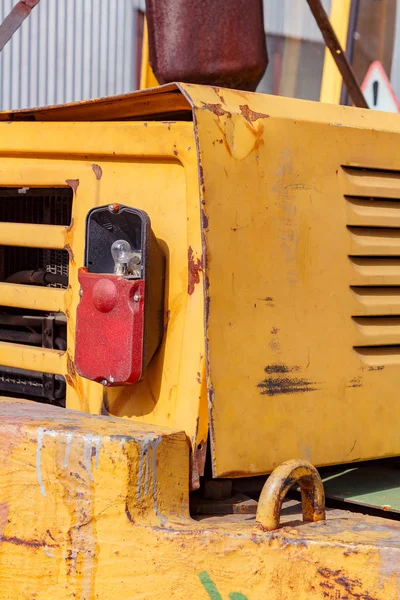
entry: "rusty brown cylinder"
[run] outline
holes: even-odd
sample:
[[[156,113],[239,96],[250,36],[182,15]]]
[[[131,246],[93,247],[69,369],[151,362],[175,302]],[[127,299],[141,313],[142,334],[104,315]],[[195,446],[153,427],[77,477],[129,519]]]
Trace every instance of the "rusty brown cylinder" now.
[[[175,81],[204,84],[254,91],[261,79],[268,65],[268,59],[263,18],[263,0],[146,0],[146,7],[149,36],[149,51],[150,63],[159,83]]]

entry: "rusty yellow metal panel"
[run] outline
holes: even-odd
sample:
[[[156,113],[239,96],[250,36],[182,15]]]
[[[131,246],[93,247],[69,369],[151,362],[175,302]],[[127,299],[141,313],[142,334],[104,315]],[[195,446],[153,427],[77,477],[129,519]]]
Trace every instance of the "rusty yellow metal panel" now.
[[[0,186],[47,187],[70,185],[74,191],[71,227],[64,227],[0,224],[0,244],[32,247],[63,248],[69,251],[69,287],[66,291],[2,283],[0,287],[1,304],[34,309],[63,311],[68,317],[68,353],[10,344],[0,344],[0,365],[63,374],[68,384],[67,407],[97,413],[101,412],[184,429],[199,456],[199,470],[203,468],[207,435],[207,397],[205,391],[204,306],[200,260],[202,255],[196,146],[192,123],[142,123],[23,123],[1,124],[0,147]],[[83,265],[86,215],[94,206],[117,202],[145,210],[150,216],[154,230],[167,257],[167,281],[165,315],[165,333],[163,342],[143,381],[135,386],[105,390],[101,385],[79,378],[74,367],[75,320],[79,289],[77,269]],[[202,399],[203,421],[199,423],[200,403]]]
[[[204,246],[207,289],[207,355],[214,476],[236,476],[269,472],[283,461],[297,456],[318,465],[347,462],[399,454],[397,385],[400,369],[400,317],[397,298],[400,282],[400,231],[398,227],[400,166],[399,118],[360,110],[232,91],[183,86],[194,104],[202,174],[202,203],[205,214]]]
[[[53,230],[51,242],[70,249],[71,289],[65,291],[28,289],[22,301],[17,286],[0,285],[0,292],[12,305],[63,306],[69,315],[69,359],[53,357],[51,369],[66,363],[70,387],[67,405],[96,413],[101,411],[185,430],[193,445],[194,486],[204,463],[208,424],[206,402],[208,396],[214,476],[236,476],[266,473],[288,458],[302,458],[319,465],[350,462],[399,454],[397,384],[400,361],[400,244],[398,204],[400,188],[399,117],[349,108],[191,85],[170,85],[150,91],[73,105],[0,115],[0,119],[44,119],[45,123],[2,123],[0,142],[0,184],[11,185],[74,185],[73,226],[67,230]],[[149,213],[157,236],[164,241],[168,259],[165,339],[143,382],[135,387],[106,390],[77,378],[73,368],[73,343],[78,290],[76,273],[83,260],[84,218],[90,207],[113,200],[142,208]],[[47,359],[43,353],[23,353],[17,348],[7,363],[23,360],[27,368],[45,368]],[[170,118],[169,122],[127,122],[148,115],[151,119]],[[28,243],[35,244],[35,232],[26,228]],[[1,227],[6,240],[12,241],[12,233]],[[0,365],[6,349],[0,346]]]
[[[0,460],[2,471],[0,491],[0,573],[1,597],[5,600],[95,599],[198,600],[298,600],[349,599],[394,600],[399,597],[400,525],[396,522],[329,510],[327,521],[302,524],[296,511],[283,509],[282,529],[265,533],[250,515],[231,515],[226,518],[191,519],[188,510],[189,450],[185,433],[134,422],[102,417],[12,400],[1,400],[0,405]]]

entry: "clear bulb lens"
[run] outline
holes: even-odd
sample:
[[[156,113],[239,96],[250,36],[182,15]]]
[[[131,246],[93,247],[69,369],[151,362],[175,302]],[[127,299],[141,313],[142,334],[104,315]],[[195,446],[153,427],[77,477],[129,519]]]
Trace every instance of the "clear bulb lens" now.
[[[131,247],[129,243],[125,240],[117,240],[112,244],[111,249],[111,253],[115,264],[123,265],[128,263],[131,252]]]

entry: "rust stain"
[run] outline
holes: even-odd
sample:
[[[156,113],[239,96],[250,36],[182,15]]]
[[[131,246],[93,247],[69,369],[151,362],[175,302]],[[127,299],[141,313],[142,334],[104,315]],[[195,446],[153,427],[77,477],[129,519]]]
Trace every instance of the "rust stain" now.
[[[299,377],[293,377],[292,374],[300,371],[300,368],[296,366],[291,367],[281,364],[268,365],[264,370],[267,376],[262,382],[256,386],[261,390],[261,395],[267,395],[271,396],[287,394],[302,393],[316,391],[315,382]]]
[[[248,105],[239,105],[240,110],[242,115],[247,121],[251,123],[259,119],[264,118],[268,118],[271,116],[270,115],[263,113],[254,111],[250,109]]]
[[[10,543],[15,545],[24,546],[32,548],[40,548],[46,546],[50,548],[52,547],[47,544],[43,541],[37,540],[23,540],[19,538],[12,536],[13,537],[2,536],[1,541],[3,543]]]
[[[209,222],[208,217],[205,212],[204,209],[201,209],[202,221],[203,230],[204,229],[208,229]]]
[[[210,111],[217,116],[220,117],[225,115],[230,118],[232,116],[230,112],[223,109],[222,105],[219,103],[215,104],[202,102],[204,108]]]
[[[74,379],[76,378],[76,372],[74,363],[71,358],[69,354],[67,354],[67,370],[69,375]]]
[[[176,150],[174,150],[173,153],[175,156],[178,156],[178,151]]]
[[[72,218],[71,221],[70,225],[69,225],[66,230],[68,234],[69,233],[70,233],[74,225],[74,218]]]
[[[166,311],[164,326],[164,333],[168,332],[167,331],[170,319],[171,311],[169,310]]]
[[[274,298],[272,297],[266,297],[264,298],[258,298],[258,300],[262,300],[263,301],[270,307],[274,307]]]
[[[66,184],[70,186],[73,190],[74,194],[76,194],[80,181],[79,183],[79,179],[67,179],[66,182]]]
[[[188,294],[191,295],[193,294],[196,284],[199,284],[200,280],[200,273],[202,270],[202,262],[200,258],[198,258],[195,260],[192,247],[189,245],[188,254]]]
[[[197,372],[197,374],[196,379],[199,384],[201,384],[201,376],[200,372]]]
[[[67,375],[66,373],[65,377],[67,384],[71,387],[75,389],[75,382],[68,373]]]
[[[202,190],[204,194],[205,189],[204,182],[204,171],[202,166],[200,162],[199,163],[198,167],[199,173],[199,180]]]
[[[337,592],[346,594],[339,596],[350,600],[378,600],[376,596],[372,596],[368,591],[363,589],[363,585],[361,581],[357,579],[352,579],[346,576],[345,572],[341,570],[332,570],[328,568],[318,568],[318,574],[324,579],[320,583],[320,587],[325,589],[332,590],[335,594],[335,596],[331,596],[329,592],[327,597],[338,597]],[[325,597],[326,593],[327,592],[323,592]]]
[[[92,164],[92,169],[95,175],[97,180],[100,180],[102,176],[102,169],[100,166],[96,164]]]
[[[207,449],[207,440],[201,440],[195,447],[193,454],[193,460],[191,461],[192,465],[190,483],[190,487],[191,491],[199,489],[200,485],[200,476],[202,476],[204,472],[204,467],[206,459]]]
[[[358,376],[353,378],[346,387],[357,388],[362,387],[362,378]]]
[[[70,245],[71,244],[66,244],[63,249],[68,252],[70,262],[74,262],[74,254],[72,249]]]
[[[0,505],[0,540],[2,539],[5,529],[8,523],[9,507],[9,505],[7,501],[3,501]]]
[[[211,298],[207,295],[205,303],[205,312],[206,322],[207,324],[209,320],[210,306],[211,302]]]

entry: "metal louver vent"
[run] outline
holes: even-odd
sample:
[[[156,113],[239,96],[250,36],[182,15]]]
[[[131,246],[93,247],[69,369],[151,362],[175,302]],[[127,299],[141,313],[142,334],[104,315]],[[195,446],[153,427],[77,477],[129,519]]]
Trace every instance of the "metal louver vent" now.
[[[354,348],[365,364],[378,368],[387,364],[400,363],[400,172],[347,167],[343,167],[345,198],[350,249],[349,258],[353,272],[351,289],[361,310],[351,317],[355,327]]]

